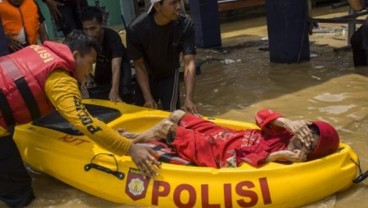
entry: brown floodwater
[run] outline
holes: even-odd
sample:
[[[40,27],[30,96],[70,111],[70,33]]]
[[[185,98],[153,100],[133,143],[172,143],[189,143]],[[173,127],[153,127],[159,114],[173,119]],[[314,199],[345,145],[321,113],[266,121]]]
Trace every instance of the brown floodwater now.
[[[225,30],[231,30],[233,22],[222,28],[225,32],[225,39],[234,36],[222,50],[198,50],[198,60],[202,62],[201,73],[197,78],[196,94],[195,98],[200,114],[236,120],[243,120],[253,122],[255,111],[264,108],[271,108],[291,118],[298,119],[320,119],[332,123],[338,130],[342,141],[352,146],[360,158],[362,169],[368,170],[368,68],[353,69],[351,51],[344,51],[334,52],[331,46],[317,42],[326,37],[334,41],[347,41],[342,26],[332,26],[342,30],[331,29],[331,33],[323,34],[316,34],[311,37],[311,61],[297,64],[275,64],[269,62],[269,54],[267,50],[259,50],[267,45],[261,40],[264,35],[259,31],[264,31],[264,17],[247,24],[255,25],[246,27],[253,28],[252,33],[237,35]],[[115,204],[84,193],[44,174],[32,174],[34,180],[33,184],[37,199],[28,207],[32,208],[45,207],[56,208],[77,207],[81,208],[90,207],[126,208],[135,206]],[[322,208],[362,207],[368,204],[368,179],[365,183],[354,185],[349,189],[307,206],[309,208]],[[248,42],[243,38],[248,35]],[[253,33],[257,33],[257,37]]]

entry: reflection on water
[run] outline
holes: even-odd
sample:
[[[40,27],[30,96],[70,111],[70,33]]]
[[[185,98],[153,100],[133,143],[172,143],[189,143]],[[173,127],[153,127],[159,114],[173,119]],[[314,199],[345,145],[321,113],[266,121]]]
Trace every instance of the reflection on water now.
[[[318,95],[314,98],[317,100],[329,102],[337,102],[342,101],[347,97],[346,94],[347,93],[336,94],[324,93],[319,95]]]

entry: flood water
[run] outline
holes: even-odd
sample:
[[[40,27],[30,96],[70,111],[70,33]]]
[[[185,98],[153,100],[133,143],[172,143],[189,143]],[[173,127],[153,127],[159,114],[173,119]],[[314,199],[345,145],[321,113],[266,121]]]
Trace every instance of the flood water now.
[[[254,113],[263,108],[271,108],[293,119],[318,119],[330,122],[337,128],[342,141],[352,146],[360,158],[363,171],[368,169],[368,68],[353,69],[351,51],[334,52],[331,46],[312,40],[322,38],[314,36],[311,40],[311,51],[313,56],[310,62],[295,64],[275,64],[269,62],[269,54],[267,50],[259,50],[266,45],[262,40],[262,34],[257,37],[250,35],[246,42],[239,38],[234,38],[236,47],[227,47],[232,45],[230,40],[221,51],[211,50],[198,50],[198,60],[203,62],[201,69],[201,74],[197,78],[196,95],[195,99],[201,114],[205,115],[237,120],[254,121]],[[45,175],[32,174],[34,181],[34,188],[37,199],[32,203],[31,208],[46,207],[54,208],[75,207],[106,207],[111,208],[120,207],[125,208],[133,206],[114,204],[79,191]],[[308,208],[357,207],[362,207],[368,204],[368,179],[365,183],[353,186],[347,190],[307,206]],[[259,30],[258,26],[253,30]]]

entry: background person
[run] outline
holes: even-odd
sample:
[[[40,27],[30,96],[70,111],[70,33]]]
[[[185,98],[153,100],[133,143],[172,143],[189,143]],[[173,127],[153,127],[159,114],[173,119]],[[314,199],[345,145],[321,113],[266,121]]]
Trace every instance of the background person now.
[[[91,98],[109,99],[113,101],[124,101],[131,104],[133,95],[131,83],[131,70],[129,61],[126,50],[122,42],[120,35],[115,31],[109,28],[103,26],[103,13],[98,7],[88,7],[80,14],[84,32],[97,40],[102,47],[102,49],[97,56],[93,80],[96,85],[96,87],[89,89],[89,94]]]
[[[0,10],[1,22],[3,26],[4,33],[7,38],[7,43],[10,53],[14,52],[28,45],[37,44],[40,31],[43,39],[45,36],[39,22],[45,20],[39,17],[40,12],[36,4],[33,0],[4,0],[0,2]]]
[[[362,26],[355,31],[351,37],[350,41],[352,49],[354,66],[356,67],[361,66],[367,66],[368,64],[368,19],[366,19]],[[348,2],[353,10],[358,11],[362,11],[365,7],[365,0],[348,0]]]
[[[157,102],[161,102],[163,110],[167,110],[171,111],[180,108],[179,74],[180,62],[180,53],[183,54],[185,94],[184,105],[181,107],[186,111],[196,113],[197,109],[193,101],[196,75],[195,72],[195,51],[194,27],[192,22],[188,17],[181,15],[181,0],[151,0],[151,6],[148,13],[143,14],[138,17],[131,23],[127,29],[127,47],[129,56],[134,62],[136,73],[137,83],[135,89],[135,104],[142,106],[153,108],[157,108]]]
[[[3,77],[0,81],[0,169],[0,200],[5,202],[9,207],[23,207],[30,203],[34,197],[31,185],[31,180],[24,167],[19,152],[13,139],[12,129],[14,125],[27,123],[56,109],[60,114],[78,130],[83,133],[105,149],[117,155],[130,155],[132,160],[148,178],[157,175],[154,166],[161,166],[154,157],[154,150],[140,147],[122,136],[98,119],[91,116],[82,103],[81,97],[77,82],[83,82],[92,70],[92,65],[95,61],[99,46],[95,39],[78,30],[69,34],[65,40],[64,44],[46,41],[43,46],[32,45],[12,54],[0,58],[0,71]]]

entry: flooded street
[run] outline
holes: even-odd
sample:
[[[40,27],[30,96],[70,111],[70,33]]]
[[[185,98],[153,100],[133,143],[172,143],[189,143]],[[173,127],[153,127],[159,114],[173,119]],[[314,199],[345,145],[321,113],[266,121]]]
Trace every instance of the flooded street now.
[[[275,64],[269,62],[269,52],[263,49],[267,48],[265,18],[258,18],[252,20],[222,24],[222,35],[224,46],[221,50],[203,49],[198,50],[197,61],[202,62],[201,73],[197,78],[197,83],[195,97],[200,113],[204,115],[253,122],[255,113],[262,108],[271,108],[293,119],[327,120],[337,128],[342,141],[352,146],[360,158],[363,171],[368,170],[368,68],[353,69],[352,55],[350,50],[334,52],[333,47],[340,47],[346,45],[346,35],[344,25],[335,24],[329,27],[330,33],[316,33],[310,36],[312,61],[296,64]],[[114,204],[79,191],[45,175],[32,174],[34,181],[34,187],[37,198],[29,208],[48,207],[56,208],[75,207],[79,208],[90,207],[126,208],[131,206]],[[368,203],[368,179],[364,184],[354,185],[347,190],[307,206],[308,208],[361,207]],[[343,8],[335,12],[345,12],[347,8]],[[245,30],[235,30],[235,25]],[[321,24],[320,28],[328,27]]]

